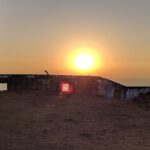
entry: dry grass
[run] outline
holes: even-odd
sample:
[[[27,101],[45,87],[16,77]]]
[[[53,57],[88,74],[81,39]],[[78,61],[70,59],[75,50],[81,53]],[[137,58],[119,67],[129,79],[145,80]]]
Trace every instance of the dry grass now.
[[[0,93],[0,150],[98,150],[102,149],[111,150],[150,150],[150,111],[146,111],[133,103],[107,99],[102,98],[77,95],[72,96],[67,98],[62,96],[51,96],[47,93],[27,92],[16,94],[18,93],[12,93]]]

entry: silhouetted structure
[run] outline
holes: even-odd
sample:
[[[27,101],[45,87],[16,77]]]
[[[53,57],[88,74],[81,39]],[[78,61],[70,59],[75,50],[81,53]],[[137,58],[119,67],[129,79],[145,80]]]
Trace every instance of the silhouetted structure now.
[[[74,93],[92,95],[96,95],[111,98],[131,99],[135,99],[134,98],[139,96],[141,93],[146,94],[144,93],[150,92],[150,87],[128,87],[104,78],[95,76],[78,76],[58,75],[51,75],[47,72],[46,71],[47,75],[32,75],[34,74],[26,75],[10,75],[4,74],[6,75],[0,75],[0,83],[7,83],[8,91],[17,91],[30,90],[47,91],[51,93],[52,94],[58,94],[59,92],[59,85],[62,80],[66,80],[71,81],[74,89]]]

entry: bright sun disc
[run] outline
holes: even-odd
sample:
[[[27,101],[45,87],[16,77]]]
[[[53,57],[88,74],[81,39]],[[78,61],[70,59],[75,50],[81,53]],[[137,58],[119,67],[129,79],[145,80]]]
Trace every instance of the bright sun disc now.
[[[82,70],[86,70],[91,68],[94,64],[94,61],[91,55],[87,54],[78,54],[80,55],[76,56],[74,63],[76,67]]]

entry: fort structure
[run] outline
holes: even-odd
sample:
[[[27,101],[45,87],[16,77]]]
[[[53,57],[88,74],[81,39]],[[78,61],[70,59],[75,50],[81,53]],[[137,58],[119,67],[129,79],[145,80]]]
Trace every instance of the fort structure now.
[[[16,92],[29,90],[46,91],[50,92],[50,94],[58,94],[59,92],[59,85],[61,81],[67,81],[73,84],[73,93],[83,94],[92,95],[110,98],[118,98],[126,100],[130,100],[135,98],[139,96],[141,94],[145,94],[150,92],[150,87],[128,87],[110,80],[101,77],[95,76],[82,76],[62,75],[51,75],[47,74],[47,75],[23,74],[17,75],[19,74],[1,74],[0,77],[0,84],[4,84],[7,85],[7,90],[10,91],[16,91]]]

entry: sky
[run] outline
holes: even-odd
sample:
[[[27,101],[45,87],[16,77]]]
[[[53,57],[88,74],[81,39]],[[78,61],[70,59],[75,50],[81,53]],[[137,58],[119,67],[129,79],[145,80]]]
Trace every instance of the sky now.
[[[149,86],[150,84],[150,29],[149,31],[150,23],[150,0],[0,0],[0,73],[3,74],[13,73],[22,74],[26,73],[39,74],[43,74],[44,70],[48,70],[50,74],[81,74],[78,70],[75,71],[68,67],[68,63],[70,55],[79,48],[90,49],[98,56],[101,63],[100,67],[93,71],[86,73],[92,75],[101,76],[113,80],[122,84],[134,86],[136,85]]]

